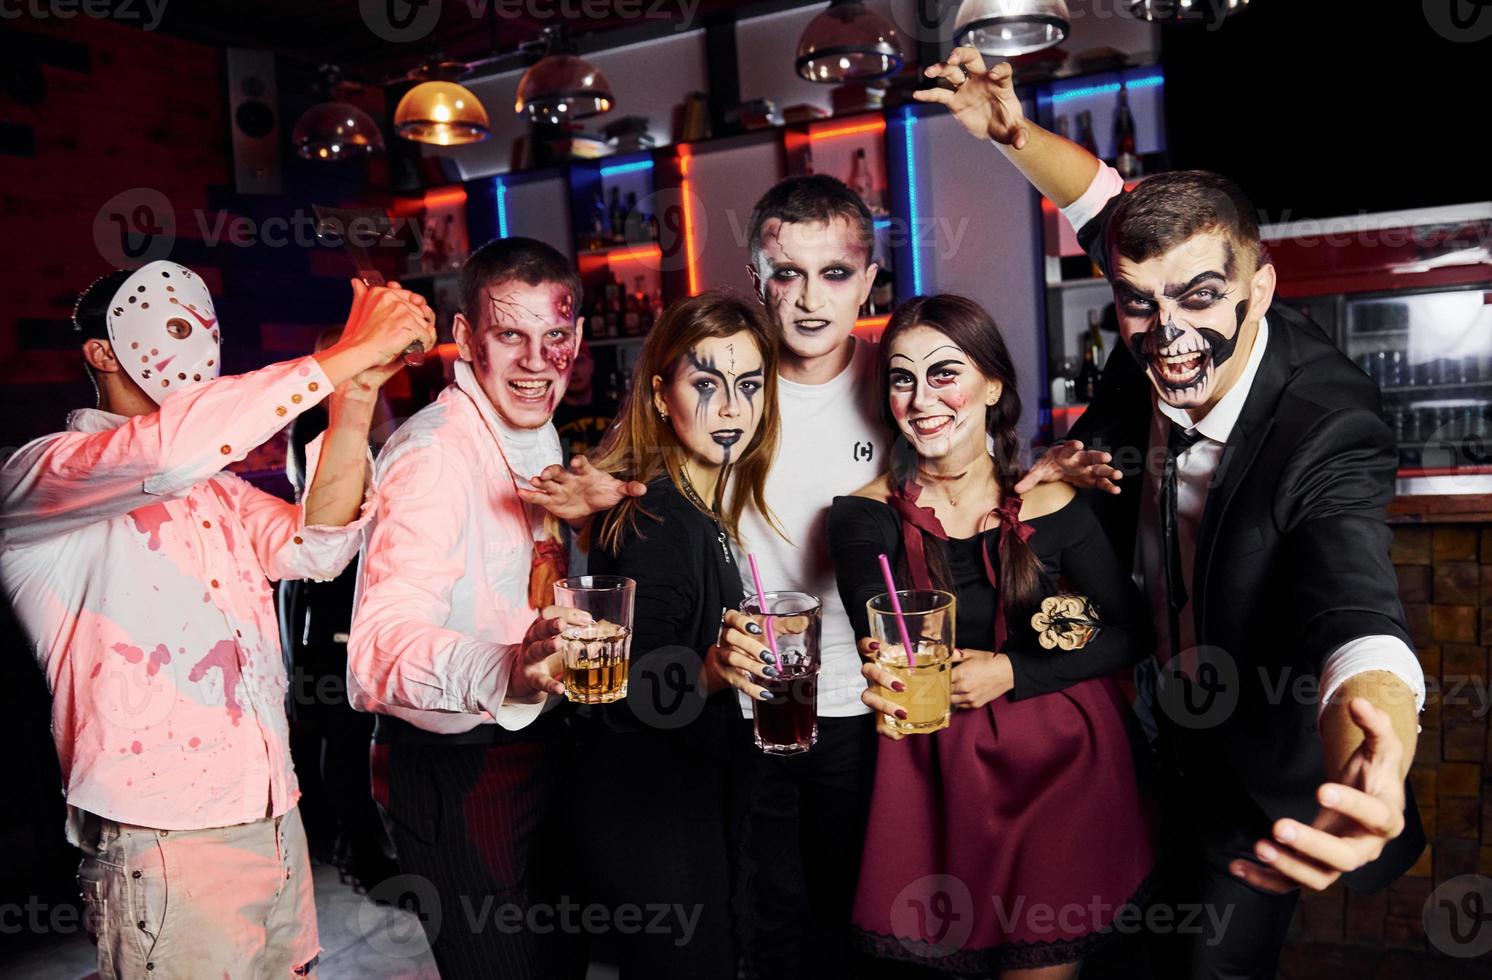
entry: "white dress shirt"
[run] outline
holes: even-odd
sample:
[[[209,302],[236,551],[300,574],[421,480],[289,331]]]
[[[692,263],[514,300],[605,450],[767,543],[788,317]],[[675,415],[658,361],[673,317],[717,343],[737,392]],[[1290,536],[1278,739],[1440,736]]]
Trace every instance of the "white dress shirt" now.
[[[73,412],[67,430],[34,440],[0,465],[0,580],[41,664],[52,695],[52,728],[69,808],[69,838],[75,842],[80,809],[123,823],[177,831],[217,828],[285,814],[299,796],[288,747],[285,699],[288,687],[269,579],[334,578],[357,551],[363,519],[343,527],[306,526],[302,507],[281,500],[222,470],[274,435],[290,418],[324,399],[333,387],[314,358],[309,357],[203,383],[170,394],[155,413],[129,418],[91,409]],[[308,447],[308,472],[315,472],[320,438]]]
[[[1168,602],[1165,592],[1164,559],[1158,523],[1160,480],[1159,462],[1163,462],[1170,421],[1201,437],[1177,458],[1177,521],[1182,574],[1189,602],[1180,612],[1179,650],[1188,650],[1196,645],[1190,602],[1197,538],[1210,486],[1263,359],[1269,336],[1267,317],[1260,320],[1258,332],[1243,373],[1200,422],[1193,424],[1191,412],[1167,405],[1152,391],[1153,412],[1148,452],[1143,476],[1135,552],[1135,580],[1147,597],[1155,622],[1158,658],[1167,658],[1170,650]],[[1318,715],[1342,683],[1361,672],[1386,671],[1398,676],[1414,693],[1417,711],[1424,707],[1425,683],[1422,669],[1412,650],[1397,636],[1375,635],[1353,639],[1327,655],[1321,670]],[[1104,164],[1085,193],[1062,212],[1077,230],[1098,216],[1109,199],[1123,190],[1123,180],[1115,169]]]
[[[348,683],[353,708],[395,716],[429,732],[454,735],[494,721],[516,731],[542,714],[546,698],[505,703],[510,673],[536,612],[527,601],[534,542],[544,537],[543,510],[525,504],[514,491],[514,476],[522,484],[545,467],[563,461],[558,436],[552,424],[530,430],[514,429],[499,418],[466,362],[455,364],[456,383],[400,427],[378,455],[374,483],[381,502],[369,531],[360,569],[354,616],[348,645]]]

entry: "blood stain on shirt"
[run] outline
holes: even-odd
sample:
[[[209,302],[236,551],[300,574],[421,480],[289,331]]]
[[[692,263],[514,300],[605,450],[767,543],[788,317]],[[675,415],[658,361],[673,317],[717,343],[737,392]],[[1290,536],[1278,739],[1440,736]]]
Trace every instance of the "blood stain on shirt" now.
[[[201,745],[200,738],[196,737],[192,737],[188,742],[188,746],[192,748],[196,748]]]
[[[140,741],[137,740],[132,742],[130,748],[131,752],[137,755],[143,753],[143,747]]]
[[[148,546],[151,551],[159,550],[161,545],[160,532],[163,525],[171,521],[172,517],[163,503],[156,503],[131,511],[130,516],[139,532],[149,536]]]
[[[223,640],[215,644],[205,657],[192,667],[187,678],[193,682],[200,681],[210,669],[215,668],[221,670],[225,703],[226,708],[233,724],[238,725],[244,711],[237,698],[237,689],[242,677],[235,643],[231,640]]]
[[[124,643],[115,643],[112,648],[115,652],[120,654],[127,662],[135,664],[142,662],[144,658],[144,651],[138,647],[131,646]]]
[[[156,648],[151,652],[147,668],[147,675],[152,676],[158,673],[160,666],[171,662],[171,655],[167,647],[163,644],[158,644]]]

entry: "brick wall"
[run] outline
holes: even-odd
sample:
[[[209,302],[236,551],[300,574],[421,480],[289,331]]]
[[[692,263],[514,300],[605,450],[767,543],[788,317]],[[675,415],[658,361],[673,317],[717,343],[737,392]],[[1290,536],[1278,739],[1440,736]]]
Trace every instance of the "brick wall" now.
[[[1292,934],[1295,941],[1376,946],[1435,952],[1427,945],[1422,919],[1424,905],[1435,886],[1462,874],[1492,875],[1492,733],[1488,723],[1489,648],[1492,644],[1492,526],[1468,522],[1434,525],[1397,525],[1392,553],[1411,634],[1427,678],[1427,702],[1411,777],[1429,843],[1416,866],[1384,892],[1366,896],[1349,895],[1340,885],[1322,893],[1304,893]]]

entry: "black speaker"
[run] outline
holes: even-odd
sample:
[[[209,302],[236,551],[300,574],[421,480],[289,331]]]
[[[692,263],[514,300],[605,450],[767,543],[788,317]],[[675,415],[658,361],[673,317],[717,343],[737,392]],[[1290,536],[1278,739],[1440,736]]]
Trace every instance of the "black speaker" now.
[[[227,82],[236,189],[240,194],[275,194],[281,192],[280,132],[274,55],[270,52],[231,48],[227,52]]]

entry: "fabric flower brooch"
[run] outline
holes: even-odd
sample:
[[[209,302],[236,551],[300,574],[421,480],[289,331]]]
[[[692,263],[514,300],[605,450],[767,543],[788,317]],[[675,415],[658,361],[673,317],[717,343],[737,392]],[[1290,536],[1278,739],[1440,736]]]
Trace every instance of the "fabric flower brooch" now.
[[[1099,633],[1101,625],[1096,607],[1086,596],[1073,593],[1060,593],[1043,599],[1039,611],[1031,616],[1031,625],[1043,649],[1077,650],[1085,646]]]

